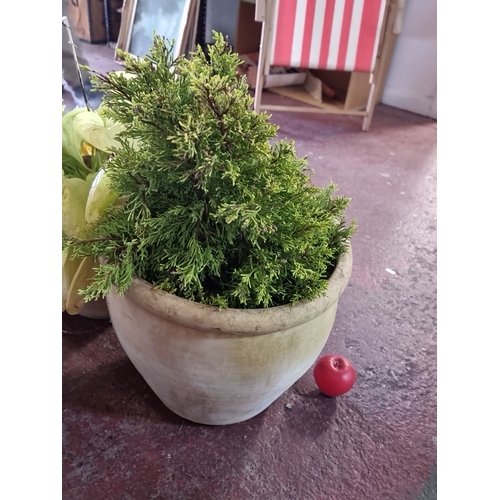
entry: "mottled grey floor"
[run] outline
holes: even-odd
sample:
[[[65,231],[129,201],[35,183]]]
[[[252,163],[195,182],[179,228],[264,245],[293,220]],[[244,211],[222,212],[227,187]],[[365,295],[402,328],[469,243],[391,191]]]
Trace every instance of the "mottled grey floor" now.
[[[339,352],[352,360],[358,374],[356,385],[347,395],[334,399],[323,398],[315,386],[311,370],[265,411],[247,422],[225,427],[208,427],[187,423],[164,407],[129,361],[109,324],[63,316],[63,498],[70,500],[152,499],[209,500],[419,500],[436,498],[436,413],[436,158],[437,122],[383,105],[377,106],[370,133],[361,133],[361,118],[312,114],[275,113],[271,120],[280,125],[280,136],[295,140],[298,155],[307,155],[317,184],[338,183],[341,193],[353,198],[347,216],[357,218],[359,230],[352,240],[354,263],[350,283],[341,298],[335,324],[323,353]],[[103,71],[119,66],[112,62],[112,49],[100,46],[83,46],[92,65]],[[264,99],[285,103],[284,98],[265,93]]]

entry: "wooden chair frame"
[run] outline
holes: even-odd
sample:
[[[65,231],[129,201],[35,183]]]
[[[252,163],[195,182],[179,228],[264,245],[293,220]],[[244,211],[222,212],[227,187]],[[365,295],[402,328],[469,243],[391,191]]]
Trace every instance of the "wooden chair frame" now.
[[[272,31],[274,23],[275,0],[256,0],[255,20],[262,23],[261,37],[254,103],[254,108],[258,113],[262,110],[337,114],[361,116],[364,118],[362,126],[362,131],[369,131],[377,99],[381,97],[377,87],[383,79],[380,74],[380,59],[384,48],[385,34],[387,30],[388,22],[393,28],[393,33],[396,33],[395,29],[400,29],[405,0],[388,0],[385,4],[382,24],[377,48],[376,61],[373,69],[369,74],[369,91],[366,106],[361,107],[365,109],[345,109],[330,107],[312,107],[262,104],[263,83],[270,70],[270,45],[273,35]]]

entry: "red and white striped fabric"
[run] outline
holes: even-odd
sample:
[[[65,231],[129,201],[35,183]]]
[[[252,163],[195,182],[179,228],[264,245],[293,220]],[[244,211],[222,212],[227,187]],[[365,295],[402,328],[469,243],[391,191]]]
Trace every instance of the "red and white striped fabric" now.
[[[270,49],[270,64],[300,68],[369,72],[374,69],[377,50],[386,0],[275,0],[274,26]]]

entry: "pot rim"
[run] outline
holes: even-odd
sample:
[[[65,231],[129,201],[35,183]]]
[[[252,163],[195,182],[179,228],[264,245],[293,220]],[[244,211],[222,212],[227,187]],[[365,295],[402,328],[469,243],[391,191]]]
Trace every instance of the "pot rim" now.
[[[292,328],[305,323],[318,316],[337,302],[347,285],[352,271],[352,249],[350,243],[348,249],[339,259],[333,273],[329,279],[326,294],[311,301],[301,301],[293,305],[284,305],[266,308],[254,309],[221,308],[192,301],[155,288],[153,285],[141,278],[136,277],[124,296],[155,315],[193,329],[215,331],[228,334],[262,335]],[[113,287],[113,294],[117,293]]]

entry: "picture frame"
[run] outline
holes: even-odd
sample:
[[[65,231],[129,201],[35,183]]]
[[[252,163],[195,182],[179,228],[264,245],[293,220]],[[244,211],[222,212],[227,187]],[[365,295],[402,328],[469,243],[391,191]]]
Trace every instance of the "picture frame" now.
[[[174,52],[174,58],[194,48],[193,40],[196,35],[196,27],[200,2],[196,0],[170,0],[166,2],[162,0],[124,0],[120,30],[115,48],[142,58],[147,53],[152,43],[154,30],[158,35],[164,36],[169,39],[175,39]],[[119,63],[123,62],[115,49],[115,61]]]

